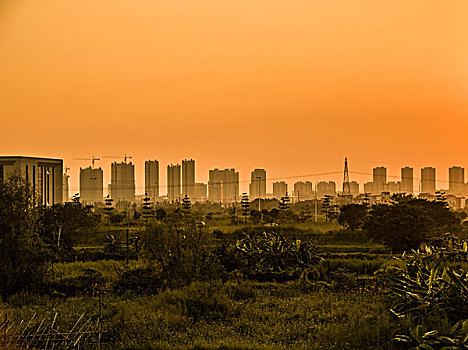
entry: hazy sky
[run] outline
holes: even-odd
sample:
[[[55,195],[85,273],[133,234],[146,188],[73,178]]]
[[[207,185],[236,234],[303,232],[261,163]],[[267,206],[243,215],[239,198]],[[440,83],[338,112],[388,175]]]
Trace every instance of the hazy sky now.
[[[207,181],[207,169],[215,167],[235,167],[241,172],[241,180],[248,180],[252,168],[266,167],[269,179],[342,170],[344,157],[349,156],[351,171],[371,172],[372,166],[388,166],[390,175],[398,175],[400,166],[410,165],[416,168],[427,165],[437,166],[440,180],[446,180],[448,165],[468,166],[468,1],[402,0],[385,1],[365,0],[229,0],[0,0],[0,154],[61,157],[72,169],[71,190],[77,192],[79,167],[89,165],[73,158],[107,155],[132,155],[137,167],[138,192],[142,192],[144,159],[153,158],[160,160],[162,186],[165,182],[167,164],[191,157],[197,161],[197,180]],[[107,184],[111,159],[101,162]],[[323,178],[341,180],[341,175],[309,177],[313,181]],[[352,179],[367,180],[371,177],[352,175]]]

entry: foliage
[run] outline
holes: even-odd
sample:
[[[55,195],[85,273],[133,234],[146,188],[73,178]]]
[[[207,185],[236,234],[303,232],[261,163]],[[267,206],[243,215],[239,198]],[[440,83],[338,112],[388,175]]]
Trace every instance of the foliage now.
[[[353,230],[359,229],[363,227],[365,223],[367,212],[367,207],[361,204],[348,204],[350,205],[345,205],[340,208],[340,212],[338,218],[339,224]]]
[[[396,201],[392,204],[381,204],[373,206],[370,211],[364,226],[369,236],[378,241],[382,242],[393,249],[400,250],[415,248],[423,241],[432,236],[445,230],[452,230],[457,229],[460,223],[456,216],[448,207],[445,202],[439,201],[428,201],[405,196],[392,197]]]
[[[244,261],[244,271],[247,275],[284,272],[292,272],[296,270],[303,271],[308,268],[319,263],[321,259],[315,246],[310,243],[305,243],[300,240],[287,239],[283,236],[274,232],[262,232],[264,233],[251,235],[246,234],[244,238],[236,242],[236,247]]]
[[[154,294],[163,289],[162,274],[153,267],[151,265],[150,266],[133,269],[125,271],[114,285],[114,290],[116,293],[123,294],[130,292],[140,295],[145,294]]]
[[[47,258],[43,243],[37,234],[36,215],[30,187],[19,174],[0,184],[0,282],[0,297],[4,298],[21,290],[31,290],[40,288],[46,276],[47,264]]]
[[[38,207],[38,231],[40,236],[55,259],[66,260],[72,260],[74,256],[72,241],[73,236],[83,233],[88,233],[93,231],[98,225],[98,217],[91,212],[91,208],[84,206],[78,201],[56,204],[51,207]]]
[[[84,294],[90,294],[92,295],[103,286],[105,282],[100,272],[94,269],[85,269],[83,273],[77,276],[63,278],[55,281],[50,284],[50,288],[55,292],[53,293],[58,293],[64,296],[76,296]]]
[[[456,267],[458,262],[465,262],[468,257],[468,242],[448,238],[439,241],[440,247],[428,246],[425,251],[414,251],[407,259],[406,267],[396,270],[392,279],[391,293],[395,301],[392,307],[392,312],[400,318],[416,325],[410,328],[409,335],[398,335],[395,340],[417,349],[463,349],[467,348],[468,324],[468,273],[460,268]],[[453,326],[448,333],[442,323],[443,319]],[[433,315],[438,315],[435,319]]]
[[[166,286],[170,287],[189,284],[192,281],[199,280],[203,281],[217,278],[219,273],[219,265],[218,260],[214,252],[214,247],[213,238],[203,226],[197,226],[194,222],[188,223],[183,227],[176,225],[171,225],[169,220],[169,223],[153,223],[147,226],[143,234],[143,243],[146,251],[150,259],[154,260],[161,264],[163,274]]]

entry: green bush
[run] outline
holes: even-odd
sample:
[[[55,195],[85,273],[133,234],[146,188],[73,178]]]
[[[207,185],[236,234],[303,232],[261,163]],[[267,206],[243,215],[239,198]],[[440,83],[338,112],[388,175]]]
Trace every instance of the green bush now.
[[[99,289],[103,287],[105,283],[104,279],[99,271],[92,269],[85,269],[81,275],[70,277],[63,278],[50,283],[50,288],[57,293],[61,294],[68,297],[81,295],[84,294],[88,294],[92,295]]]
[[[225,289],[221,286],[216,284],[202,283],[196,282],[186,287],[172,291],[169,290],[162,293],[157,296],[158,300],[163,304],[174,306],[184,315],[188,316],[195,321],[206,320],[224,320],[229,318],[238,312],[233,301],[229,298]]]
[[[134,293],[138,295],[145,294],[152,294],[157,293],[164,288],[164,282],[162,278],[161,272],[156,271],[156,269],[152,267],[146,267],[142,268],[139,268],[126,271],[122,274],[120,278],[114,285],[114,291],[119,294],[123,294],[129,292]]]

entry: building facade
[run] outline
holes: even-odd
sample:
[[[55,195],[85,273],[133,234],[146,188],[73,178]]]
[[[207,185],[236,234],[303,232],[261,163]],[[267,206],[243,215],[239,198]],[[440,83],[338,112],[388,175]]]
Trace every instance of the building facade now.
[[[214,202],[227,203],[231,203],[235,201],[239,196],[239,173],[235,171],[235,169],[213,169],[209,170],[208,193],[208,200]]]
[[[192,199],[195,197],[195,161],[191,159],[189,160],[186,159],[182,161],[182,197],[185,197],[185,195]]]
[[[100,168],[93,168],[90,166],[86,168],[80,168],[80,178],[79,182],[80,190],[80,197],[82,202],[90,204],[104,201],[103,200],[103,170]]]
[[[413,185],[414,183],[414,172],[413,168],[409,167],[403,167],[405,168],[401,168],[401,192],[409,194],[412,194],[414,191]]]
[[[356,196],[358,196],[360,192],[360,187],[358,182],[356,181],[351,181],[350,184],[350,189],[351,195]]]
[[[434,194],[436,190],[436,169],[432,167],[425,167],[421,169],[421,184],[420,193],[427,194]]]
[[[194,199],[192,199],[196,202],[202,202],[202,203],[207,201],[207,184],[203,183],[195,183]]]
[[[299,182],[294,183],[293,190],[293,195],[295,200],[298,201],[308,200],[312,199],[316,196],[315,195],[312,182],[308,181],[304,182],[301,181]]]
[[[288,192],[288,188],[286,182],[282,181],[280,182],[274,182],[273,185],[273,197],[277,199],[282,199],[280,198],[286,196]]]
[[[134,202],[135,198],[135,173],[134,166],[131,161],[130,163],[123,162],[119,163],[115,162],[111,164],[111,182],[109,186],[110,197],[116,201],[125,201]]]
[[[321,181],[316,184],[317,198],[322,198],[326,196],[326,195],[331,196],[336,196],[336,183],[332,181]]]
[[[255,170],[251,172],[251,180],[249,186],[249,191],[251,200],[253,200],[257,198],[266,198],[266,171],[263,169],[255,169]]]
[[[386,189],[387,177],[387,169],[384,167],[377,167],[373,169],[373,193],[376,194],[380,194],[380,193],[385,191]]]
[[[172,164],[167,166],[167,197],[170,202],[180,201],[181,197],[181,167],[178,163],[174,165]]]
[[[6,180],[11,176],[17,174],[22,176],[30,186],[34,202],[38,205],[50,206],[63,202],[63,159],[57,159],[16,156],[2,156],[0,159],[0,183]]]
[[[464,168],[458,166],[454,166],[450,168],[449,169],[449,190],[450,194],[456,194],[460,195],[465,193],[465,173]]]
[[[156,160],[145,160],[145,192],[149,198],[155,201],[159,198],[159,162]]]

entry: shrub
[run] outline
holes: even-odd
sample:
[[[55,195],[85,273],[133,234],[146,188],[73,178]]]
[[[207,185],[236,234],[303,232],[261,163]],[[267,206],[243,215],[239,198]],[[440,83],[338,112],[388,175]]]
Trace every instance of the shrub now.
[[[186,287],[172,291],[168,290],[158,295],[158,299],[164,304],[175,306],[185,315],[191,317],[194,321],[207,320],[223,320],[228,318],[238,312],[233,302],[229,299],[225,290],[220,285],[214,284],[196,282]]]
[[[96,270],[92,269],[85,269],[82,274],[77,276],[64,278],[54,282],[49,285],[56,292],[62,294],[66,296],[75,296],[83,294],[88,294],[92,295],[95,291],[104,286],[105,282],[100,272]]]
[[[120,278],[114,285],[114,292],[121,294],[128,292],[134,293],[138,295],[143,294],[153,294],[158,292],[164,288],[164,282],[161,277],[161,273],[156,271],[153,267],[146,267],[129,270],[124,272]]]

